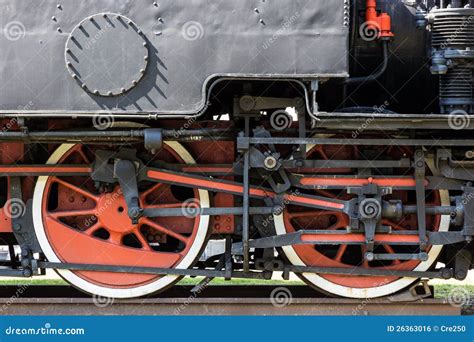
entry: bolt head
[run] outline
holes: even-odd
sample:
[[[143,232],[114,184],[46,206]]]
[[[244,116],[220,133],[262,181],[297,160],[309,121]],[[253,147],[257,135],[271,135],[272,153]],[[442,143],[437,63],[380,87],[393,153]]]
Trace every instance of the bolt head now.
[[[23,273],[24,278],[25,277],[29,277],[28,278],[32,276],[33,274],[31,269],[29,268],[25,268],[22,273]]]
[[[365,259],[370,262],[375,260],[375,256],[374,253],[370,252],[368,252],[367,254],[366,252]]]

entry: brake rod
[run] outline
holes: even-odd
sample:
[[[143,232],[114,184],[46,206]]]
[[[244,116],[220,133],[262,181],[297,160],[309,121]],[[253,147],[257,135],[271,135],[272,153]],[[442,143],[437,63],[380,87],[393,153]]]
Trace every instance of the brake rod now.
[[[46,269],[54,269],[76,271],[101,272],[124,273],[159,275],[193,276],[216,277],[225,277],[225,271],[198,269],[179,269],[163,268],[109,265],[69,263],[59,263],[40,261],[37,264],[39,268]],[[360,275],[371,276],[384,276],[421,278],[426,277],[447,279],[452,278],[452,271],[448,269],[443,269],[426,272],[418,271],[404,271],[394,270],[368,269],[360,267],[348,268],[330,267],[315,267],[293,266],[283,266],[283,272],[306,273],[331,274],[340,274],[354,276]],[[253,272],[249,273],[237,272],[232,272],[232,278],[260,278],[264,277],[264,273]]]

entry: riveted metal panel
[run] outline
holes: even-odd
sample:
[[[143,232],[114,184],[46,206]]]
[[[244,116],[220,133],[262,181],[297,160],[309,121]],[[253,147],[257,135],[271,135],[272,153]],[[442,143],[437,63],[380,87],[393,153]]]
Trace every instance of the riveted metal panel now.
[[[343,0],[275,0],[269,1],[247,0],[232,1],[224,0],[175,0],[171,1],[131,0],[0,0],[0,25],[3,29],[0,39],[0,113],[20,112],[82,113],[109,110],[121,113],[190,114],[197,113],[205,107],[207,87],[218,77],[287,78],[304,79],[346,77],[348,72],[347,44],[348,36],[348,24]],[[105,13],[125,19],[123,27],[111,28],[99,19]],[[83,43],[75,46],[80,57],[76,60],[67,57],[67,46],[74,37],[74,31]],[[123,33],[134,29],[143,36],[147,51],[126,51],[130,49],[137,50],[141,37]],[[74,67],[86,73],[84,81],[78,80]],[[88,79],[97,89],[84,89]],[[97,19],[97,23],[83,22],[90,17]]]

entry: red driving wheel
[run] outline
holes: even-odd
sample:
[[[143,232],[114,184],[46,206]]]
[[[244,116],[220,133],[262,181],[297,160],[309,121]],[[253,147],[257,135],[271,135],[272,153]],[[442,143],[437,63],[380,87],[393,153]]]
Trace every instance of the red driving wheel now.
[[[207,217],[141,218],[137,224],[133,224],[127,213],[127,206],[121,189],[118,185],[107,191],[98,191],[90,177],[40,177],[35,192],[35,209],[40,211],[41,220],[35,224],[37,235],[46,257],[51,261],[70,263],[113,265],[133,267],[188,268],[198,258],[206,240],[209,222]],[[62,276],[74,285],[88,292],[113,297],[136,297],[161,290],[180,279],[174,276],[160,276],[144,274],[85,271],[58,271]],[[189,189],[160,183],[139,184],[140,196],[140,203],[143,208],[183,208],[183,214],[190,201],[205,208],[210,204],[207,191]],[[82,145],[63,145],[56,154],[57,164],[90,164],[93,160],[93,151]],[[172,163],[189,163],[193,162],[188,152],[178,143],[169,143],[152,159]]]
[[[364,246],[349,244],[339,245],[298,245],[284,248],[285,254],[292,264],[319,267],[334,267],[351,268],[358,267],[389,270],[426,270],[434,263],[440,251],[440,247],[430,247],[428,253],[430,258],[426,262],[415,260],[374,261],[368,262],[364,257],[366,251]],[[378,297],[395,293],[417,280],[397,277],[331,275],[327,274],[316,275],[312,274],[304,274],[300,276],[309,284],[328,293],[340,296],[360,298]],[[290,233],[301,230],[335,230],[346,231],[350,219],[345,213],[311,209],[293,206],[288,206],[282,215],[275,217],[276,228],[278,233]],[[308,159],[319,160],[358,160],[391,159],[395,160],[405,157],[410,157],[413,153],[408,149],[394,146],[386,148],[368,148],[369,152],[365,151],[363,147],[343,146],[317,146],[309,150]],[[394,231],[404,231],[417,230],[417,215],[406,215],[399,219],[383,219],[382,224],[390,227]],[[377,245],[374,252],[383,254],[404,253],[419,253],[418,246],[398,245]],[[449,230],[449,217],[439,216],[427,216],[426,226],[429,231]],[[405,205],[416,205],[415,191],[394,191],[392,195],[384,197],[384,200],[399,200]],[[427,193],[426,206],[446,205],[450,201],[446,191],[435,191]],[[312,194],[346,200],[353,198],[344,190],[326,190],[313,190]],[[345,168],[330,170],[314,170],[316,174],[323,174],[354,175],[353,170]],[[413,175],[413,170],[397,169],[394,175],[403,176]],[[340,186],[347,186],[342,178]]]

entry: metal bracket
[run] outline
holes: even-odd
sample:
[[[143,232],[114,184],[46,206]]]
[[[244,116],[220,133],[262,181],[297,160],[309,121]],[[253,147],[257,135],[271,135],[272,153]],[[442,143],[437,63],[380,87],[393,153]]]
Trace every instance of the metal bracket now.
[[[133,224],[138,224],[139,219],[143,216],[144,211],[140,206],[137,178],[137,172],[136,165],[132,162],[128,160],[119,160],[115,163],[114,170],[114,175],[118,180],[124,195],[127,204],[128,210],[128,214]]]
[[[411,302],[418,301],[423,299],[432,297],[433,294],[427,280],[422,280],[418,283],[417,283],[404,292],[387,297],[392,302]]]
[[[416,185],[417,215],[418,227],[420,242],[420,253],[426,252],[428,245],[428,239],[426,229],[426,205],[425,182],[426,170],[425,155],[422,149],[415,151],[415,177]]]
[[[369,184],[362,187],[352,188],[348,188],[348,193],[358,195],[358,206],[357,219],[351,218],[351,221],[362,222],[365,234],[367,251],[365,255],[365,258],[370,261],[375,259],[374,251],[375,243],[375,234],[380,223],[383,210],[382,201],[382,197],[391,193],[393,191],[389,188],[381,188],[374,184]],[[351,227],[353,227],[355,223],[351,223]]]
[[[22,250],[27,250],[35,253],[42,251],[35,234],[33,227],[32,200],[28,200],[25,204],[22,199],[21,179],[17,177],[10,177],[9,179],[10,193],[10,198],[17,202],[18,216],[15,212],[11,214],[12,229],[15,237]]]
[[[452,151],[447,149],[439,149],[436,156],[437,166],[443,176],[447,178],[461,180],[470,181],[474,181],[474,161],[454,161],[452,158]]]
[[[463,234],[466,238],[466,241],[470,242],[473,240],[474,234],[474,187],[466,187],[464,190],[464,194],[462,195],[462,199],[461,203],[463,207],[463,215],[464,219]]]
[[[146,149],[147,150],[152,152],[153,154],[162,149],[163,143],[163,130],[161,129],[145,129],[144,132],[144,145]]]
[[[454,271],[454,276],[456,279],[461,281],[466,279],[467,276],[472,262],[472,256],[469,250],[462,250],[458,252],[457,251],[456,255]]]

